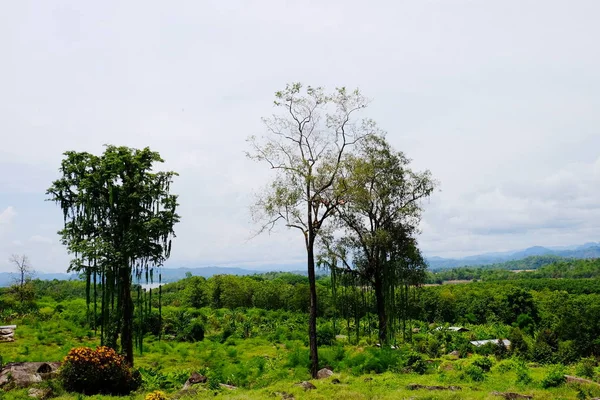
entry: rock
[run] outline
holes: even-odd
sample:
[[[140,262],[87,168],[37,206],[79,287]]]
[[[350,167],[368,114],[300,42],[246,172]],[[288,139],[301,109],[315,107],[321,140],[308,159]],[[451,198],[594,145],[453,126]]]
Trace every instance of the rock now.
[[[285,392],[274,392],[274,395],[277,396],[282,396],[280,397],[284,400],[295,400],[295,398],[292,394]]]
[[[341,383],[339,379],[335,378],[330,382],[333,384],[339,384]]]
[[[302,387],[306,392],[306,390],[310,390],[317,389],[315,385],[314,386],[311,382],[305,381],[295,385]]]
[[[530,395],[525,395],[517,393],[511,392],[501,393],[503,392],[497,392],[495,391],[490,393],[493,394],[491,395],[503,397],[508,400],[525,399],[531,399],[534,397]]]
[[[188,379],[185,383],[183,387],[184,391],[192,387],[193,385],[205,383],[207,382],[207,377],[204,376],[196,372],[194,372]]]
[[[413,390],[423,389],[430,390],[444,390],[455,391],[462,390],[462,388],[458,386],[429,386],[417,384],[409,384],[406,389]]]
[[[455,350],[451,352],[448,354],[449,356],[458,357],[456,358],[460,357],[460,353],[457,351]]]
[[[206,383],[207,381],[207,377],[200,374],[196,372],[194,372],[188,379],[188,380],[190,383],[191,384]]]
[[[20,362],[18,363],[10,363],[6,364],[0,373],[0,388],[8,389],[16,387],[19,388],[23,388],[28,387],[35,383],[39,383],[43,380],[52,378],[56,376],[61,363],[57,362],[43,363],[45,362]]]
[[[569,383],[591,384],[594,385],[599,386],[600,384],[594,381],[587,379],[577,377],[568,375],[565,375],[566,381]]]
[[[364,382],[368,382],[373,380],[373,378],[372,377],[368,377],[364,379]]]
[[[323,368],[317,372],[317,379],[324,379],[329,377],[334,374],[332,370],[327,368]]]
[[[238,388],[236,386],[220,383],[219,385],[224,388],[231,390],[234,390]]]
[[[31,397],[44,400],[50,398],[52,394],[52,390],[48,388],[30,388],[28,392],[28,396]]]

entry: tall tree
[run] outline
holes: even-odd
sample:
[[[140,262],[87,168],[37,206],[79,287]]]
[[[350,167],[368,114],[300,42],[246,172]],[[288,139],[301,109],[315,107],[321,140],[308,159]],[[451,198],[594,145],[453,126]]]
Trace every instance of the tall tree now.
[[[17,275],[13,288],[19,301],[23,304],[24,302],[33,298],[33,289],[30,284],[34,271],[29,261],[29,259],[26,254],[21,255],[13,254],[9,259],[9,263],[13,264],[17,271]]]
[[[254,208],[254,216],[263,223],[259,232],[272,229],[280,220],[289,228],[298,229],[303,235],[307,256],[307,267],[310,290],[309,325],[309,338],[312,376],[316,377],[318,369],[318,360],[316,330],[317,296],[315,281],[315,242],[327,220],[342,201],[342,194],[334,190],[344,154],[366,135],[376,131],[374,123],[369,119],[355,120],[354,114],[367,106],[367,101],[358,90],[348,91],[344,88],[338,88],[328,95],[323,88],[304,87],[300,83],[285,86],[285,90],[276,93],[275,105],[283,112],[263,120],[269,133],[260,139],[253,136],[248,139],[253,150],[247,155],[255,160],[264,162],[277,173],[270,185],[259,197]]]
[[[159,154],[147,148],[141,150],[109,145],[101,156],[83,152],[67,151],[60,167],[61,178],[53,182],[47,193],[51,200],[59,204],[64,214],[64,227],[59,233],[69,252],[75,255],[68,270],[79,272],[86,276],[88,284],[88,305],[90,301],[89,288],[91,277],[95,285],[98,275],[102,289],[101,308],[101,335],[103,343],[116,349],[119,334],[121,350],[129,364],[133,366],[133,317],[132,280],[134,276],[139,280],[145,274],[146,281],[151,280],[155,269],[162,266],[171,253],[171,239],[174,235],[173,227],[180,219],[176,212],[177,196],[169,193],[175,172],[152,172],[153,165],[163,161]]]
[[[370,135],[358,144],[356,154],[349,154],[345,159],[343,169],[343,178],[338,182],[345,194],[345,204],[336,209],[338,220],[347,234],[335,242],[329,237],[324,237],[330,255],[324,258],[330,260],[334,258],[343,264],[342,268],[351,273],[357,274],[373,286],[379,323],[379,338],[382,343],[388,343],[388,328],[390,313],[395,307],[396,290],[398,285],[424,278],[425,263],[418,248],[414,235],[417,230],[422,211],[420,200],[426,198],[434,191],[435,183],[429,171],[421,172],[413,172],[410,168],[410,160],[402,153],[393,150],[383,135]]]

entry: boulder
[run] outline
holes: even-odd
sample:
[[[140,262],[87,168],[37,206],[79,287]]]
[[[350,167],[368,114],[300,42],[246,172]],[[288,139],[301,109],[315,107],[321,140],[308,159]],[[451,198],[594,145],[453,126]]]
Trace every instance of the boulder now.
[[[317,379],[324,379],[329,377],[334,374],[332,370],[327,368],[323,368],[317,372]]]
[[[58,362],[51,362],[47,363],[43,362],[20,362],[16,363],[7,363],[0,372],[0,388],[24,388],[40,382],[44,380],[52,378],[58,375],[58,369],[62,363]]]
[[[592,385],[599,386],[600,384],[592,380],[581,378],[575,376],[565,375],[565,378],[568,383],[590,384]]]

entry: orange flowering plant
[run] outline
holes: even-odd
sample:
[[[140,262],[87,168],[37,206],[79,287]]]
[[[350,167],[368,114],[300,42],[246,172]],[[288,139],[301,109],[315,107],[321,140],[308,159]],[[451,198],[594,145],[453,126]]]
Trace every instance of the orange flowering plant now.
[[[100,393],[107,394],[127,394],[139,387],[140,381],[138,376],[125,362],[124,358],[109,347],[101,346],[94,350],[88,347],[78,347],[71,349],[65,358],[61,370],[61,379],[66,390],[81,393],[88,395]]]

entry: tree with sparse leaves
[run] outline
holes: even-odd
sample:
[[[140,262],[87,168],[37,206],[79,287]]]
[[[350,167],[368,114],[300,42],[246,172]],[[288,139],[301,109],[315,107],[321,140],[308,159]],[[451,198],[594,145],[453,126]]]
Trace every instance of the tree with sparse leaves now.
[[[336,207],[343,202],[343,193],[336,192],[336,183],[344,155],[364,137],[378,130],[372,120],[355,118],[355,114],[366,107],[368,102],[358,90],[349,91],[341,87],[330,93],[326,93],[323,88],[304,87],[297,82],[276,93],[275,106],[282,112],[264,120],[268,134],[262,138],[250,137],[249,141],[252,149],[247,155],[253,159],[262,162],[277,173],[270,185],[257,199],[254,209],[254,216],[263,223],[260,232],[270,229],[280,221],[288,227],[299,230],[302,234],[307,254],[307,267],[310,289],[309,336],[312,377],[316,377],[318,366],[316,320],[317,314],[317,295],[315,283],[315,244],[327,221],[335,212]]]
[[[22,305],[27,301],[33,300],[34,292],[31,282],[34,272],[34,271],[26,254],[20,255],[14,254],[9,258],[9,262],[14,265],[17,271],[17,277],[13,280],[15,281],[12,288],[17,298],[18,298]]]
[[[92,321],[97,319],[97,297],[100,292],[101,343],[117,350],[117,341],[120,335],[121,350],[128,364],[133,365],[133,334],[134,304],[131,292],[133,278],[151,280],[155,272],[171,254],[171,239],[174,235],[173,227],[180,220],[177,212],[177,196],[170,193],[170,188],[175,172],[153,172],[153,166],[163,161],[159,154],[146,147],[142,150],[108,145],[100,156],[84,152],[67,151],[60,167],[61,177],[52,184],[46,194],[63,209],[64,227],[59,233],[69,252],[74,255],[69,270],[79,272],[86,277],[88,308],[93,296],[94,311]],[[93,295],[90,293],[93,284]]]

